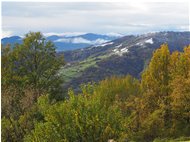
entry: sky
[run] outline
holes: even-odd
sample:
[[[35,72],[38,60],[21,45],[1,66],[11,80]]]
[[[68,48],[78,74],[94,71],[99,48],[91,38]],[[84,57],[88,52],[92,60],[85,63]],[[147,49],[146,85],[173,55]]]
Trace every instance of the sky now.
[[[94,33],[106,34],[107,33],[119,33],[124,35],[133,34],[139,34],[151,32],[164,31],[189,31],[190,26],[189,19],[189,6],[188,2],[131,2],[119,2],[117,3],[107,2],[43,2],[2,2],[2,36],[5,37],[16,35],[22,36],[30,31],[40,31],[46,35],[59,34],[69,34]]]

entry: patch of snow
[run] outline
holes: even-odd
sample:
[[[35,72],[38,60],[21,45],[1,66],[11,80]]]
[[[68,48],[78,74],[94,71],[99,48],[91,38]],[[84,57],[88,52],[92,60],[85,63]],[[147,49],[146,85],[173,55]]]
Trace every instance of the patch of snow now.
[[[113,52],[113,54],[121,56],[125,53],[128,53],[129,51],[127,47],[120,49],[115,48],[117,49],[112,50]]]
[[[112,50],[115,52],[119,50],[117,49]]]
[[[146,39],[145,43],[153,44],[153,39],[151,38],[147,40]]]
[[[168,35],[168,32],[164,32],[163,35],[166,36]]]
[[[123,48],[120,50],[123,54],[124,53],[128,52],[128,49],[127,48]]]
[[[147,40],[144,40],[146,41],[136,43],[136,45],[140,46],[144,46],[145,43],[153,44],[154,43],[152,38],[151,38]]]
[[[141,46],[144,44],[140,42],[138,43],[135,44]]]
[[[105,46],[113,44],[113,42],[109,42],[107,43],[101,44],[100,46],[104,47]]]
[[[118,48],[122,46],[122,44],[121,44],[117,46],[114,47]]]

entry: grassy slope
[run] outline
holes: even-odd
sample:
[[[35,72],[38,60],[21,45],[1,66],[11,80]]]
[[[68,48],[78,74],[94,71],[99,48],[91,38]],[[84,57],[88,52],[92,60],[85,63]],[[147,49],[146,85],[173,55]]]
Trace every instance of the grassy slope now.
[[[61,74],[64,78],[65,82],[69,82],[72,79],[76,77],[79,77],[85,69],[86,69],[92,66],[97,67],[96,63],[101,60],[105,59],[111,55],[101,55],[103,56],[98,56],[98,58],[96,57],[90,57],[80,62],[76,62],[69,65],[67,65],[61,69],[60,74],[61,72]]]

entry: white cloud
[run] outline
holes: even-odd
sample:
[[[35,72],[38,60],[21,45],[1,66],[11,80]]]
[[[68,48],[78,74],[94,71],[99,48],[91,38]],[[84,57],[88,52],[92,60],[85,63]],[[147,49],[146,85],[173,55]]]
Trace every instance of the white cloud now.
[[[92,42],[92,41],[84,39],[85,38],[78,37],[80,38],[62,38],[55,41],[53,42],[59,42],[72,43],[82,43],[91,44]]]
[[[49,33],[44,33],[45,36],[50,36],[54,35],[67,37],[78,36],[78,35],[87,34],[83,32],[65,32],[61,33],[51,32],[47,32]]]
[[[115,37],[113,36],[117,37],[121,37],[125,35],[118,33],[111,32],[109,33],[103,34],[108,36],[112,36]]]
[[[13,35],[13,32],[12,31],[8,31],[2,30],[2,38],[7,37],[9,37]]]
[[[64,34],[69,36],[76,32],[79,33],[93,32],[98,33],[109,33],[109,32],[126,34],[131,33],[140,33],[154,31],[170,30],[174,30],[179,29],[188,30],[189,22],[189,11],[188,3],[184,2],[133,2],[101,3],[86,3],[88,2],[74,3],[70,2],[64,3],[65,2],[59,3],[35,3],[27,2],[29,3],[17,2],[2,2],[2,26],[4,30],[14,31],[15,34],[24,34],[30,31],[41,31],[47,35],[54,34],[51,32],[59,33],[60,35]]]
[[[100,39],[101,38],[94,40],[88,40],[80,37],[76,37],[74,38],[62,38],[54,41],[54,42],[58,42],[73,43],[77,44],[80,43],[89,44],[93,45],[97,45],[98,43],[98,45],[103,43],[108,42],[108,40]]]
[[[71,39],[63,38],[59,39],[58,39],[53,42],[64,42],[68,43],[72,42]]]
[[[79,37],[80,38],[74,38],[72,39],[72,43],[82,43],[91,44],[92,42],[83,38]]]

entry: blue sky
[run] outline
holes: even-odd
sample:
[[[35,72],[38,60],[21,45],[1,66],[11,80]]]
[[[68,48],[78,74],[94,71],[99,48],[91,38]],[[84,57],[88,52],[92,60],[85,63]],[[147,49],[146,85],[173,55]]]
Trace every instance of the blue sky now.
[[[84,2],[71,2],[73,3],[65,2],[2,2],[2,27],[3,37],[7,36],[16,35],[23,35],[30,31],[40,31],[47,35],[56,34],[77,34],[90,32],[95,33],[110,33],[133,34],[140,34],[149,32],[162,31],[189,31],[189,4],[186,2],[146,2],[142,3],[136,2],[127,3],[121,2],[115,3],[107,2],[109,3],[91,2],[90,3]]]

